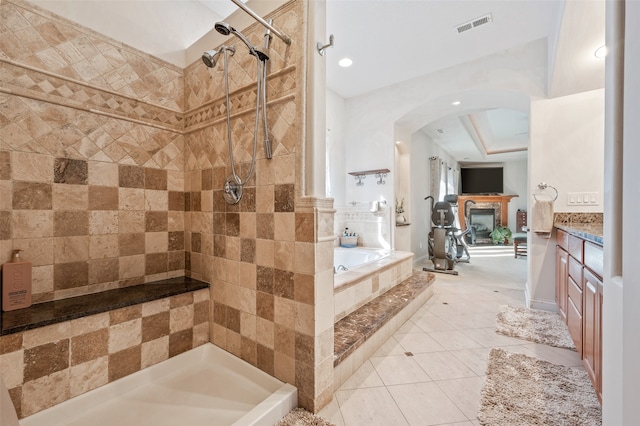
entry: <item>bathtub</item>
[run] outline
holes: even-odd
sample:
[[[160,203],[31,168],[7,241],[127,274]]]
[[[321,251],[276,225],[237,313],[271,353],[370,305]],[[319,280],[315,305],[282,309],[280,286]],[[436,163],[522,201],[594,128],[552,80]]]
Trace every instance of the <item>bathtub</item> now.
[[[389,256],[391,252],[388,250],[373,248],[350,248],[336,247],[334,250],[334,270],[337,275],[371,263]]]
[[[241,425],[271,426],[297,406],[297,389],[293,386],[282,382],[212,344],[208,343],[142,370],[20,420],[20,426],[89,425],[95,426],[130,425],[172,425],[206,426]]]

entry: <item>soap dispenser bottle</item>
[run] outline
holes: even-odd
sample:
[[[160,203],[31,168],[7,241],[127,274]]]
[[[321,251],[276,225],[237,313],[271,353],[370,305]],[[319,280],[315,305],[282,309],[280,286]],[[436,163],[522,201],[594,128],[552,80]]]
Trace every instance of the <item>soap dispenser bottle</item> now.
[[[11,261],[6,263],[2,266],[2,311],[9,311],[29,307],[32,303],[32,275],[31,262],[23,261],[20,256],[20,250],[13,250]]]

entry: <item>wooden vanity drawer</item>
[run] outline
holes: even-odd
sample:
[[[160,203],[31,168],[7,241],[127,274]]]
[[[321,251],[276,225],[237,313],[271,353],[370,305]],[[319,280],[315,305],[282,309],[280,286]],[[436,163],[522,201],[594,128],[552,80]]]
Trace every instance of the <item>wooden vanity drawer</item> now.
[[[584,265],[592,271],[601,278],[603,277],[603,261],[604,259],[602,246],[600,246],[591,242],[584,242]]]
[[[565,232],[559,229],[558,228],[556,235],[556,244],[565,250],[568,251],[568,233]]]
[[[569,276],[572,277],[575,282],[579,284],[579,288],[582,289],[582,284],[581,286],[582,281],[583,265],[577,260],[573,257],[569,255],[568,270]]]
[[[573,301],[569,297],[567,307],[567,324],[570,334],[575,345],[580,358],[582,358],[582,336],[583,324],[582,315],[578,311]]]
[[[569,248],[568,250],[571,256],[572,256],[581,263],[583,262],[583,250],[584,240],[578,237],[572,235],[568,235],[568,242]]]
[[[576,309],[581,316],[582,314],[583,296],[583,292],[581,288],[576,281],[569,277],[568,282],[568,295],[574,304]]]

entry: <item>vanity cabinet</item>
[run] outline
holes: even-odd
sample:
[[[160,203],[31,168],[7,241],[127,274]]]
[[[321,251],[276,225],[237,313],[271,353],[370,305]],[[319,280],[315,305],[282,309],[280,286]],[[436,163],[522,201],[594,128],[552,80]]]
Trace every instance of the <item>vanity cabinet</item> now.
[[[568,279],[568,260],[569,256],[567,251],[565,251],[559,244],[556,247],[555,275],[556,287],[556,301],[560,314],[565,322],[567,322],[567,303],[568,297],[567,292],[568,287],[567,283]]]
[[[561,315],[566,323],[577,350],[583,361],[584,366],[592,382],[598,396],[601,401],[602,383],[601,373],[602,347],[603,261],[603,253],[602,246],[567,233],[561,230],[557,230],[556,261],[556,301]]]

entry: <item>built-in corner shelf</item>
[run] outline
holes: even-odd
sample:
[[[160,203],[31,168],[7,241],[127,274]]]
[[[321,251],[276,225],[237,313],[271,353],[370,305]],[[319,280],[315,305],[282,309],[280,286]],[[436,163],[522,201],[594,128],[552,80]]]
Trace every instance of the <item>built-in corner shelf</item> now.
[[[387,174],[390,173],[390,169],[373,169],[375,170],[359,171],[353,172],[349,172],[350,175],[354,176],[357,181],[356,186],[363,186],[364,184],[363,180],[365,179],[367,175],[375,175],[376,178],[378,178],[377,185],[383,185],[387,182],[383,179],[385,179]]]

